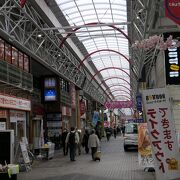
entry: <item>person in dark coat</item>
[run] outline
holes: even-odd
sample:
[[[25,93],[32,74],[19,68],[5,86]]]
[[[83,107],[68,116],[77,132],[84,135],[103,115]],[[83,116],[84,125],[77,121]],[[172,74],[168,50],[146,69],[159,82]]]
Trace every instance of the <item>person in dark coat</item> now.
[[[89,149],[88,144],[89,134],[88,130],[85,130],[85,133],[83,137],[82,144],[82,145],[85,149],[86,154],[90,153],[89,152]]]
[[[106,129],[106,133],[107,141],[109,141],[111,136],[111,131],[109,127],[107,128]]]
[[[70,152],[70,160],[73,161],[77,161],[75,160],[76,152],[76,148],[79,142],[79,136],[74,127],[71,127],[71,129],[69,133],[67,134],[66,141],[65,141],[69,148]]]
[[[62,143],[64,156],[68,154],[68,148],[65,141],[66,141],[66,138],[68,133],[67,129],[64,129],[63,133],[62,134]]]
[[[114,126],[113,131],[114,137],[116,140],[117,131],[116,126]]]
[[[124,137],[125,134],[125,128],[124,124],[121,128],[121,130]]]

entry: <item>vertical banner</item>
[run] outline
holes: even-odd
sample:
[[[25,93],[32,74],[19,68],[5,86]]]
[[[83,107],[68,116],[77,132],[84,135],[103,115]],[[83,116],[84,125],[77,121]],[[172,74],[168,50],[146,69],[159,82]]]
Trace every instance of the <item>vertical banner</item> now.
[[[70,85],[70,89],[71,101],[71,105],[72,109],[75,109],[76,107],[76,93],[75,86],[72,82]]]
[[[157,180],[167,180],[171,179],[180,178],[180,165],[178,148],[176,135],[174,121],[172,116],[168,92],[166,88],[159,88],[157,89],[143,90],[143,101],[145,109],[145,112],[147,120],[148,128],[150,136],[152,149],[154,158],[156,177]]]
[[[80,116],[82,116],[86,111],[86,105],[84,100],[80,100],[79,102],[80,110]]]
[[[150,140],[149,133],[147,127],[147,123],[140,123],[138,126],[138,157],[139,163],[142,167],[146,168],[150,167],[154,167],[154,159],[152,154],[152,150]]]
[[[172,84],[177,85],[175,84],[180,84],[180,47],[172,47],[165,50],[165,64],[166,80],[166,84]],[[170,35],[173,36],[173,42],[174,44],[176,40],[177,41],[180,36],[180,32],[166,32],[168,33],[163,33],[164,39],[165,41]]]
[[[136,97],[136,106],[138,111],[142,112],[142,95],[140,94],[139,93]]]
[[[93,114],[92,121],[94,125],[96,125],[99,119],[99,112],[98,111],[94,111]]]

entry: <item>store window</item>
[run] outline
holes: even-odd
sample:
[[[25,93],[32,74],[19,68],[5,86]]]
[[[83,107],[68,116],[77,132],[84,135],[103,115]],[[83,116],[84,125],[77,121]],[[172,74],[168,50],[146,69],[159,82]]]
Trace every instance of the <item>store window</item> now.
[[[11,45],[5,42],[5,61],[8,61],[6,62],[11,63]]]
[[[20,51],[16,48],[12,46],[8,43],[4,41],[4,40],[0,38],[0,60],[4,60],[11,64],[12,64],[28,72],[29,72],[29,56],[28,56],[22,52]]]
[[[24,70],[28,72],[29,72],[29,57],[28,56],[24,54]]]
[[[4,60],[4,39],[3,41],[0,37],[0,60]]]
[[[23,68],[23,63],[24,65],[23,61],[24,57],[22,52],[19,51],[19,66],[22,70]]]
[[[14,47],[12,47],[12,64],[15,64],[13,65],[18,66],[18,50]]]

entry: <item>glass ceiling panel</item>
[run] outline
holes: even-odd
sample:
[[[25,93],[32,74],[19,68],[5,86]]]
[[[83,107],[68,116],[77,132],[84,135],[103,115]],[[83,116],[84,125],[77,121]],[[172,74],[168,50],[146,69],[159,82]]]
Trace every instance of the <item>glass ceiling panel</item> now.
[[[126,0],[56,0],[57,4],[71,26],[79,26],[83,25],[83,27],[78,29],[75,33],[68,37],[71,38],[76,36],[86,49],[88,53],[96,52],[89,57],[86,62],[93,62],[95,66],[101,75],[104,79],[109,78],[114,76],[123,78],[130,83],[130,79],[128,75],[122,71],[123,70],[129,74],[129,62],[122,56],[117,53],[109,51],[105,51],[97,52],[97,50],[103,50],[107,49],[119,52],[125,56],[129,59],[129,46],[128,41],[121,32],[117,31],[114,27],[118,28],[126,34],[127,34],[127,9]],[[123,84],[129,87],[129,85],[123,80],[115,78],[104,82],[109,86],[115,83]],[[85,23],[86,25],[89,23],[95,23],[90,27],[84,27]],[[109,67],[119,68],[123,69],[121,70],[117,69],[110,69]],[[100,70],[104,68],[108,68],[102,71]],[[122,22],[124,24],[118,24]],[[103,23],[105,25],[99,25]]]

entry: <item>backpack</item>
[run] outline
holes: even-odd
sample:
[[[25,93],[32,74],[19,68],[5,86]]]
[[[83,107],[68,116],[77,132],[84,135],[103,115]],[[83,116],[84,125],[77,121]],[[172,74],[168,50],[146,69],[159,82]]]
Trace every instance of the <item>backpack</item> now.
[[[69,141],[67,142],[71,145],[74,145],[75,143],[75,133],[72,133],[72,131],[69,135]]]

